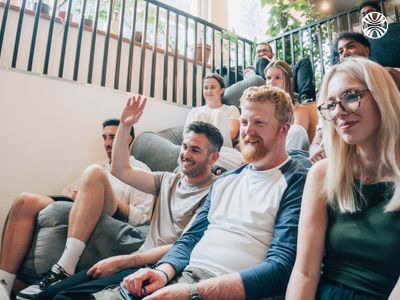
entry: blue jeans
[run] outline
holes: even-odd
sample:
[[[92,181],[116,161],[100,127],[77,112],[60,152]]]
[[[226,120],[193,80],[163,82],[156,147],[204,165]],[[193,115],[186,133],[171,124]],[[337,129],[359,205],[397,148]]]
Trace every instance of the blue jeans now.
[[[316,299],[321,300],[376,300],[381,299],[354,289],[343,285],[339,283],[323,283],[319,285]]]

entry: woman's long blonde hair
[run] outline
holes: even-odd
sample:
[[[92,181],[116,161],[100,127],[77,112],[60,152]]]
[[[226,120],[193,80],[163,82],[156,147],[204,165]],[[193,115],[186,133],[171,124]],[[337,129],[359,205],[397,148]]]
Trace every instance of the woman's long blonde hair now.
[[[367,87],[374,99],[380,112],[379,144],[377,146],[380,152],[380,163],[377,172],[378,179],[384,175],[393,178],[395,190],[392,198],[386,207],[386,211],[400,210],[400,93],[394,81],[385,68],[374,62],[365,58],[353,57],[330,69],[325,76],[321,87],[318,102],[323,104],[328,96],[328,85],[334,74],[343,72]],[[345,143],[335,129],[333,122],[324,120],[321,116],[322,122],[325,149],[328,159],[328,168],[324,187],[329,202],[337,204],[341,212],[354,212],[359,209],[353,191],[354,170],[359,170],[364,175],[362,165],[357,150],[357,146]]]

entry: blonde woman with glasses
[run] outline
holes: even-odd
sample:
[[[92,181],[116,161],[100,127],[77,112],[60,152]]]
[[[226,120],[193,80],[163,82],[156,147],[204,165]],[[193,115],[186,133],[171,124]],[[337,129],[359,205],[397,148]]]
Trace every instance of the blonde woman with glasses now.
[[[323,134],[328,158],[316,163],[309,172],[303,195],[299,228],[297,256],[286,294],[286,299],[355,299],[359,300],[384,299],[399,299],[400,251],[400,95],[394,81],[383,67],[365,58],[350,58],[341,64],[333,67],[325,76],[320,92],[318,109],[323,117]]]

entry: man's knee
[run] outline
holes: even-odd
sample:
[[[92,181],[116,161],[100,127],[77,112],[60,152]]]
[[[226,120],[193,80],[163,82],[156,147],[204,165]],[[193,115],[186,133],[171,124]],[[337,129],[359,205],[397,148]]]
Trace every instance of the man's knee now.
[[[47,206],[50,202],[50,197],[48,201],[44,200],[45,196],[41,196],[29,193],[23,192],[16,197],[13,202],[12,205],[10,212],[11,214],[15,214],[18,213],[23,214],[28,212],[35,215],[42,209]]]
[[[84,184],[88,182],[102,182],[102,180],[107,180],[107,176],[106,172],[104,168],[97,164],[92,164],[94,165],[91,165],[85,169],[81,176],[81,183]]]

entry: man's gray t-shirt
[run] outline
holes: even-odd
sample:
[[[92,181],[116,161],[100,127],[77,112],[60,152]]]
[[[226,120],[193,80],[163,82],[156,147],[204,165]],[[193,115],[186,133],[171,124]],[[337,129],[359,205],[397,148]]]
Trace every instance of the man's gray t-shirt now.
[[[211,175],[204,181],[200,184],[194,185],[188,183],[186,175],[182,173],[158,172],[153,172],[156,190],[154,200],[154,205],[151,219],[148,234],[144,243],[139,250],[141,252],[160,246],[174,243],[181,235],[183,231],[192,218],[201,208],[203,204],[211,186],[215,180],[215,176]]]

